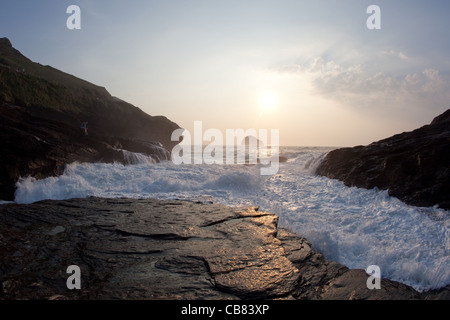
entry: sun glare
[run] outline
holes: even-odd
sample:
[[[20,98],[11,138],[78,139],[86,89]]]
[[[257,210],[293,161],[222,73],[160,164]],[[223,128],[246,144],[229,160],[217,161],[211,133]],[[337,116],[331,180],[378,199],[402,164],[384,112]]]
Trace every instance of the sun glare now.
[[[272,92],[265,92],[260,96],[259,100],[259,104],[263,112],[264,111],[271,111],[275,109],[277,105],[278,101],[277,96]]]

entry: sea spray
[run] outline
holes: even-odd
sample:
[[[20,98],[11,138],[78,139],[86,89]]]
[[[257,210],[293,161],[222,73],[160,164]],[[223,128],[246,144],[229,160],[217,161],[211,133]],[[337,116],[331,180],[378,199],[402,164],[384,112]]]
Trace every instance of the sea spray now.
[[[121,152],[123,156],[126,165],[127,164],[154,164],[158,162],[157,160],[152,158],[152,157],[142,153],[137,153],[122,149],[114,149],[117,151]]]

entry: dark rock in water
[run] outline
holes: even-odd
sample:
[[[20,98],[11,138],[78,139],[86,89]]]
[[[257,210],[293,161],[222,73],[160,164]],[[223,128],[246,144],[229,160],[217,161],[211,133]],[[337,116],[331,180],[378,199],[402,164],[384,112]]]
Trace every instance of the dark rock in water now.
[[[251,147],[256,148],[262,148],[266,147],[263,141],[262,141],[254,136],[247,136],[241,141],[241,145],[245,146],[247,148]]]
[[[180,126],[161,116],[150,116],[134,106],[111,96],[106,89],[47,66],[32,62],[13,47],[8,39],[0,37],[0,146],[2,153],[0,160],[0,200],[13,200],[16,182],[21,177],[31,176],[39,179],[63,173],[66,164],[74,161],[85,162],[110,162],[133,163],[133,156],[126,152],[139,153],[152,158],[156,162],[170,159],[169,151],[176,142],[171,142],[171,133]],[[88,136],[80,127],[83,122],[88,122]]]
[[[351,270],[334,262],[325,260],[322,255],[313,251],[307,240],[277,227],[278,216],[251,208],[230,208],[223,206],[177,201],[87,198],[62,201],[44,201],[30,205],[0,204],[0,299],[237,299],[418,299],[426,297],[407,286],[388,280],[382,280],[382,290],[370,290],[366,288],[367,275],[361,270]],[[68,278],[67,267],[75,264],[81,268],[81,290],[68,290],[66,283]],[[440,293],[430,297],[446,297]]]
[[[389,194],[398,198],[406,203],[417,206],[438,206],[450,210],[450,110],[447,111],[433,120],[430,125],[424,126],[411,132],[407,132],[373,143],[368,146],[338,149],[330,152],[319,166],[316,172],[320,175],[343,181],[346,185],[366,188],[370,189],[376,187],[380,189],[389,190]]]

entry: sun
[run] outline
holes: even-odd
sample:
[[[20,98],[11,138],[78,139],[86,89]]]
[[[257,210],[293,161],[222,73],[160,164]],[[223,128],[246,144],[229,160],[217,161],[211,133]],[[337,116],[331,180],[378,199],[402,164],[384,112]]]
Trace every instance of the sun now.
[[[278,100],[276,94],[272,92],[265,92],[261,94],[259,98],[259,104],[262,110],[263,111],[267,111],[265,112],[271,111],[275,109],[278,103]]]

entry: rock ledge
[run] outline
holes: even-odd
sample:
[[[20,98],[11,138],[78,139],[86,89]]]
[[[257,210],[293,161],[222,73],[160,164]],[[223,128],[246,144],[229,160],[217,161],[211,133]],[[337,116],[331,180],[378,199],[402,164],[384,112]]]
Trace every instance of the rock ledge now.
[[[165,300],[230,299],[397,299],[448,298],[448,291],[431,296],[422,294],[403,284],[382,279],[382,290],[367,290],[366,285],[367,276],[363,270],[351,270],[337,263],[325,260],[322,255],[313,251],[307,240],[277,227],[278,216],[252,208],[230,208],[220,205],[178,201],[88,198],[62,201],[44,201],[30,205],[0,204],[0,300],[27,299],[79,299],[100,300],[161,299]],[[69,265],[78,265],[81,270],[81,290],[68,290],[66,284],[69,275],[66,271]]]

